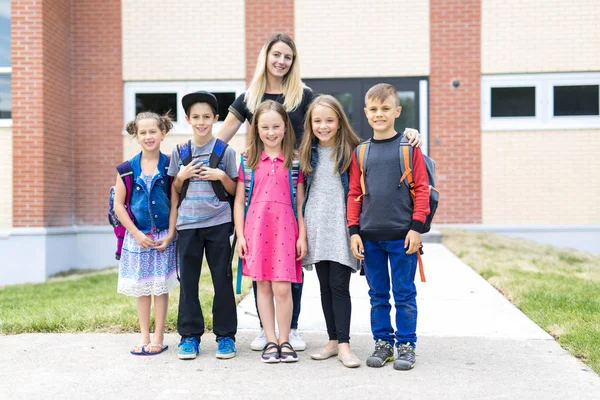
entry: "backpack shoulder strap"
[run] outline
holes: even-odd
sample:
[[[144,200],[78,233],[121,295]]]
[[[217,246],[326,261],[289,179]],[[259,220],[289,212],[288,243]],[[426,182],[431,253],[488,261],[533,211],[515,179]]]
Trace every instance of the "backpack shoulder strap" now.
[[[116,167],[117,170],[125,186],[126,192],[124,206],[133,222],[133,216],[130,210],[131,196],[132,196],[134,180],[134,173],[132,165],[129,161],[125,161]]]
[[[365,180],[366,166],[366,162],[370,146],[371,143],[369,139],[360,144],[355,150],[356,154],[357,161],[359,165],[359,168],[361,172],[360,182],[362,191],[362,195],[358,199],[366,194]]]
[[[245,215],[247,211],[250,204],[253,188],[254,182],[254,170],[248,166],[247,161],[247,156],[243,154],[241,156],[241,165],[244,176],[245,200]]]
[[[166,161],[163,173],[163,176],[167,181],[166,189],[168,198],[170,199],[171,195],[171,189],[174,178],[168,174],[169,167],[170,165],[170,161],[171,159],[169,155],[166,155]]]
[[[414,181],[412,173],[412,168],[413,148],[404,138],[400,141],[399,148],[399,159],[401,174],[400,182],[399,183],[400,185],[404,182],[409,189],[413,200],[415,199]]]
[[[228,145],[227,143],[217,138],[209,159],[209,168],[217,168],[219,163],[223,158]],[[228,201],[228,195],[221,181],[211,181],[212,188],[215,194],[220,201]]]
[[[191,140],[189,140],[182,144],[177,145],[177,149],[179,157],[181,161],[184,166],[189,164],[192,160],[192,151]],[[189,179],[186,179],[182,185],[177,207],[180,207],[186,195],[189,185]]]
[[[288,172],[290,184],[290,190],[291,194],[292,206],[297,219],[297,208],[296,201],[298,182],[300,170],[300,161],[296,158],[294,158]]]

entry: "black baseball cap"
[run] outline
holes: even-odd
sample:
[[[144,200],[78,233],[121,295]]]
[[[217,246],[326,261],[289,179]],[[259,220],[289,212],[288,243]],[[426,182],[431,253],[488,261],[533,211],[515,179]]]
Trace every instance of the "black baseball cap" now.
[[[212,93],[205,91],[196,91],[198,92],[187,93],[182,99],[182,105],[184,109],[186,114],[188,114],[189,109],[193,104],[198,103],[208,103],[213,109],[216,115],[218,108],[218,104],[217,99]]]

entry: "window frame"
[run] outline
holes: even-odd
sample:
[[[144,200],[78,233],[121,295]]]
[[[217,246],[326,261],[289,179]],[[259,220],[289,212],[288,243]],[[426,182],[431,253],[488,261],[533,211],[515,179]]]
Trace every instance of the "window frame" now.
[[[0,127],[12,127],[13,123],[11,118],[0,118]],[[7,75],[11,76],[12,74],[12,67],[0,67],[0,75]],[[11,105],[11,116],[12,114],[12,103]],[[12,85],[12,78],[11,80],[11,87]]]
[[[173,124],[173,128],[170,134],[179,135],[189,135],[193,134],[192,128],[185,120],[185,112],[181,104],[181,100],[185,94],[195,91],[204,90],[215,93],[235,93],[236,98],[246,90],[246,84],[244,80],[230,80],[226,81],[168,81],[164,82],[154,81],[130,81],[124,83],[124,125],[135,118],[136,113],[135,100],[136,93],[176,93],[177,113],[179,120]],[[219,121],[214,124],[213,133],[217,132],[224,121]],[[244,123],[237,133],[246,133],[246,128]],[[128,134],[123,129],[123,136]]]
[[[505,130],[509,131],[522,130],[546,130],[569,129],[593,129],[600,128],[600,116],[554,116],[554,86],[573,86],[600,85],[600,73],[549,73],[547,74],[517,74],[495,75],[483,75],[481,83],[481,127],[483,131],[490,131]],[[502,87],[531,87],[535,87],[535,117],[491,117],[491,89]]]

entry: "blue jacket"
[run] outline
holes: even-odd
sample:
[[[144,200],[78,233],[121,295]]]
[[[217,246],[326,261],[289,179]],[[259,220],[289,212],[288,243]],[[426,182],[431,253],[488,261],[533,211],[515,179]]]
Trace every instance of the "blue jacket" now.
[[[135,220],[135,224],[138,229],[146,234],[153,230],[157,232],[168,230],[169,224],[169,218],[171,203],[168,192],[169,188],[169,178],[165,173],[168,157],[161,153],[159,157],[157,168],[160,174],[155,176],[152,181],[150,191],[148,191],[147,187],[141,175],[141,152],[129,160],[133,170],[133,179],[134,181],[131,200],[131,210]]]
[[[302,210],[304,215],[305,209],[309,195],[311,185],[314,172],[315,172],[318,161],[318,153],[317,149],[318,145],[318,140],[315,139],[312,144],[311,149],[311,161],[312,173],[306,177],[305,183],[306,187],[305,192],[305,198]],[[341,173],[343,165],[340,162],[338,169],[344,191],[344,199],[348,199],[347,198],[349,190],[349,169],[345,172]],[[346,205],[346,200],[344,202]]]

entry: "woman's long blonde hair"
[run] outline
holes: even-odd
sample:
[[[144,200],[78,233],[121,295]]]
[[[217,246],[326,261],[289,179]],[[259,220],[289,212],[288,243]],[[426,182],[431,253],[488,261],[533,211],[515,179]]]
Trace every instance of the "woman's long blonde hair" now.
[[[283,105],[286,112],[292,112],[299,106],[302,101],[303,91],[304,86],[301,80],[298,55],[295,44],[289,36],[283,33],[278,33],[271,37],[264,45],[258,57],[257,63],[253,77],[247,90],[244,98],[247,108],[251,114],[255,113],[261,103],[266,90],[267,80],[267,70],[266,66],[268,54],[273,45],[278,42],[282,42],[290,47],[293,55],[292,62],[290,69],[283,79],[283,94],[285,98]]]
[[[260,138],[258,128],[260,117],[267,112],[274,111],[280,115],[285,125],[285,134],[281,145],[284,156],[284,164],[285,168],[289,168],[296,155],[295,147],[296,139],[291,121],[285,109],[280,103],[270,100],[265,100],[258,108],[252,119],[249,135],[249,145],[246,150],[247,164],[252,169],[256,168],[260,160],[261,153],[264,149],[264,145]]]
[[[332,157],[338,166],[341,165],[341,173],[346,172],[350,167],[352,159],[352,152],[357,147],[360,142],[359,138],[354,132],[347,118],[339,101],[334,97],[330,95],[320,95],[313,100],[307,111],[304,123],[304,132],[302,141],[300,147],[299,156],[302,170],[305,175],[312,173],[311,159],[312,153],[312,145],[314,140],[318,140],[315,135],[312,128],[312,114],[316,106],[323,106],[332,109],[336,114],[338,118],[338,131],[335,137],[334,147]]]

